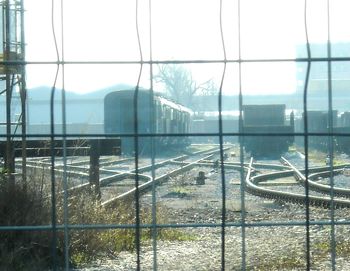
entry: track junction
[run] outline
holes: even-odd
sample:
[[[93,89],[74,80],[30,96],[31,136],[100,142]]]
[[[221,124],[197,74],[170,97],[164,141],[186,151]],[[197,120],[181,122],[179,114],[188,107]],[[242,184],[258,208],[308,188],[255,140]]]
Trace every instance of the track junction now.
[[[275,169],[280,167],[280,171],[270,173],[258,174],[254,168],[253,158],[252,157],[247,168],[247,172],[245,180],[245,189],[250,193],[262,197],[287,202],[299,204],[307,204],[312,206],[330,208],[350,208],[350,189],[336,187],[333,185],[326,185],[318,183],[317,182],[318,177],[333,177],[338,174],[342,174],[346,168],[348,168],[350,164],[337,165],[332,167],[328,166],[324,167],[314,167],[308,168],[308,179],[305,175],[305,170],[299,170],[285,158],[281,156],[281,161],[283,165],[274,165]],[[302,187],[305,187],[305,194],[300,194],[282,191],[280,191],[259,186],[259,183],[274,180],[278,178],[288,177],[293,176]],[[324,196],[316,196],[308,194],[310,190],[329,195],[328,197]]]
[[[224,166],[225,171],[232,171],[244,172],[240,175],[246,177],[238,182],[243,184],[246,192],[259,197],[296,204],[306,204],[311,206],[327,208],[350,208],[350,189],[319,183],[320,178],[328,178],[332,179],[336,176],[344,173],[350,167],[349,163],[331,166],[313,166],[308,168],[307,172],[303,169],[299,169],[284,157],[277,163],[267,163],[255,162],[251,157],[249,163],[232,162],[226,161],[221,163],[219,157],[220,149],[218,145],[214,145],[203,150],[184,154],[171,158],[157,159],[152,163],[141,158],[136,169],[135,159],[128,157],[100,157],[99,197],[102,205],[106,207],[112,206],[120,200],[134,198],[136,191],[141,195],[150,191],[154,187],[165,183],[179,175],[194,169],[199,171],[204,168],[215,168],[219,172],[220,167]],[[79,158],[73,160],[65,166],[58,162],[55,168],[56,175],[65,172],[72,181],[67,194],[71,195],[91,189],[91,183],[87,182],[89,161]],[[51,170],[49,160],[36,158],[27,161],[27,168]],[[303,188],[300,192],[281,190],[277,187],[281,185],[288,186],[288,182],[283,182],[284,178],[290,180],[293,176],[297,185]],[[225,154],[229,153],[232,146],[225,146],[224,150]],[[135,184],[137,178],[138,188]],[[219,173],[216,178],[221,178]]]

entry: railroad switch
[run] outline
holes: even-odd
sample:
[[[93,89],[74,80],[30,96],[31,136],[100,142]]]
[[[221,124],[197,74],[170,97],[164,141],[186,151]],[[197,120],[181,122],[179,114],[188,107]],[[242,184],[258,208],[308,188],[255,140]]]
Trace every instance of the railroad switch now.
[[[219,161],[217,158],[216,162],[215,160],[213,165],[214,169],[218,169],[219,167]]]
[[[199,185],[204,185],[205,183],[205,179],[207,179],[206,175],[205,177],[205,172],[203,171],[199,171],[198,176],[196,178],[196,184]]]

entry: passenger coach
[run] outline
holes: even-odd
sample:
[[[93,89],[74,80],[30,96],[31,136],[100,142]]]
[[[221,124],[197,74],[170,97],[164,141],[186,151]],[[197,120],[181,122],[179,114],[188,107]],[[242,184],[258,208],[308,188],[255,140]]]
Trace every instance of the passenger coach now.
[[[155,145],[157,149],[167,146],[168,148],[184,146],[189,143],[188,136],[183,136],[189,132],[190,121],[192,113],[190,109],[167,99],[157,94],[151,95],[150,91],[146,90],[139,90],[137,97],[137,132],[139,144],[139,151],[141,154],[149,151],[151,144],[151,139],[152,131],[157,135],[153,136]],[[135,104],[134,100],[135,96],[135,90],[122,90],[109,93],[105,98],[104,105],[104,128],[106,134],[113,134],[121,136],[122,140],[122,152],[129,153],[135,149],[134,143],[134,139],[136,135],[135,126]],[[171,133],[171,137],[166,135]],[[174,136],[174,134],[179,134],[179,136]]]

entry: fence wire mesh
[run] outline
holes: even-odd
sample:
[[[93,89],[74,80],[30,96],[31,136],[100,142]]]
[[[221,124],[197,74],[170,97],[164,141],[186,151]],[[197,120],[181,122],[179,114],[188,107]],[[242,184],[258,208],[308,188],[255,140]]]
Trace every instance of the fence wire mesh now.
[[[348,111],[346,105],[347,93],[337,89],[349,85],[348,65],[350,43],[332,43],[332,23],[347,4],[334,1],[286,1],[285,6],[277,1],[154,1],[122,1],[115,6],[115,1],[19,1],[3,0],[2,5],[3,45],[0,66],[2,85],[2,127],[0,131],[2,161],[1,186],[3,196],[0,231],[4,242],[0,247],[1,267],[37,270],[47,260],[47,269],[73,270],[86,263],[93,270],[238,270],[318,269],[346,270],[349,245],[348,201],[346,184],[339,188],[338,174],[346,175],[348,164],[347,142],[350,135],[345,115],[337,125],[339,111]],[[193,95],[185,101],[183,92],[175,103],[158,95],[161,69],[168,66],[200,69],[214,79],[216,87],[205,86],[209,94]],[[93,96],[88,100],[78,96],[74,101],[68,91],[85,81],[94,86],[113,84],[123,77],[129,77],[130,103],[125,96],[118,105],[110,94],[114,87],[101,92],[116,106],[103,110],[103,99]],[[286,118],[286,107],[282,108],[282,124],[273,123],[279,112],[273,111],[267,124],[255,123],[255,129],[246,124],[250,105],[266,105],[287,104],[293,113]],[[186,109],[177,103],[190,100],[187,105],[193,111],[191,127],[175,130],[175,110],[160,119],[158,101],[183,113]],[[298,82],[293,93],[264,93],[264,87],[250,83],[256,80],[262,85],[288,79]],[[107,118],[118,112],[119,108],[126,108],[121,118],[113,121],[125,124],[126,130],[106,129]],[[51,81],[50,88],[37,88],[36,93],[27,91],[28,82],[32,83],[36,74],[41,74],[39,84]],[[278,165],[279,158],[269,156],[273,148],[288,158],[292,165]],[[293,29],[303,38],[299,45],[284,40]],[[277,179],[287,178],[270,189],[263,189],[261,184]],[[313,26],[318,7],[323,10],[321,26]],[[312,43],[314,31],[323,32],[323,41],[318,44]],[[297,16],[288,28],[283,17],[289,12]],[[314,126],[317,113],[325,122],[321,130]],[[32,257],[31,266],[22,267],[20,258]],[[90,114],[81,124],[76,117],[81,111]],[[301,188],[286,185],[294,175]],[[199,43],[204,41],[215,46],[215,53],[209,55],[210,48]],[[212,126],[203,118],[205,111],[211,111]],[[259,107],[254,108],[256,122],[267,121],[259,116]],[[174,143],[191,139],[191,145],[184,147]],[[293,53],[275,49],[283,46],[294,49]],[[259,23],[263,13],[274,18]],[[28,203],[18,212],[19,201]],[[25,249],[21,248],[25,239],[31,244]],[[116,190],[112,187],[122,181],[127,181]],[[38,198],[30,199],[27,193],[38,194]],[[167,174],[160,169],[165,165],[169,166]],[[206,176],[201,179],[197,173],[205,171]],[[323,190],[321,195],[314,192],[315,187]],[[179,21],[173,25],[167,24],[174,18]],[[208,146],[213,147],[216,156],[209,152]],[[345,53],[339,53],[336,48],[343,47]],[[256,87],[258,95],[249,92]],[[264,106],[261,115],[270,109]],[[227,110],[236,112],[228,117]],[[194,90],[204,88],[199,83]],[[278,125],[291,129],[277,129]]]

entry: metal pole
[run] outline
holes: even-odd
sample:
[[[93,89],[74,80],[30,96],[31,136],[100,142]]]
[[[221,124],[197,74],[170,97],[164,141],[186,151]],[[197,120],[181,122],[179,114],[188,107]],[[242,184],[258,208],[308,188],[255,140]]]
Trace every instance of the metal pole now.
[[[96,199],[100,200],[101,198],[101,194],[99,182],[99,167],[100,147],[100,140],[96,139],[94,140],[90,140],[90,162],[89,177],[89,181],[91,188],[94,188],[94,192],[96,197]]]
[[[6,123],[7,121],[6,128],[6,153],[5,162],[6,168],[10,182],[11,186],[14,184],[13,174],[14,172],[14,165],[13,148],[11,136],[11,102],[12,96],[11,75],[10,70],[8,66],[5,67],[6,77]],[[10,17],[10,11],[9,0],[6,0],[4,5],[5,9],[5,45],[4,52],[5,60],[10,60],[10,20],[9,15]]]
[[[21,109],[21,113],[22,117],[21,122],[22,126],[22,177],[23,187],[25,190],[27,185],[26,181],[27,173],[26,169],[27,151],[26,152],[27,146],[26,140],[27,126],[27,111],[26,107],[27,101],[27,97],[25,77],[25,67],[26,66],[22,65],[18,68],[20,69],[20,73],[19,77],[20,85]],[[20,21],[20,48],[16,50],[19,51],[20,60],[25,60],[25,50],[24,27],[24,11],[23,0],[19,3]],[[16,8],[16,14],[18,11],[16,6]]]

